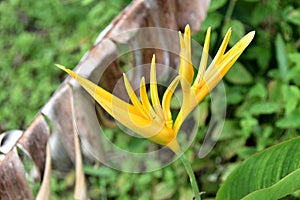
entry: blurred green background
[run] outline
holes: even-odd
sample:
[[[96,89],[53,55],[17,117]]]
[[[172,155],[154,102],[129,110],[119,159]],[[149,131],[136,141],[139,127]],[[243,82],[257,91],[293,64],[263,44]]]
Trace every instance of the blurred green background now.
[[[0,1],[0,47],[1,51],[0,58],[0,78],[1,82],[0,101],[1,108],[0,119],[0,132],[5,130],[18,128],[25,129],[30,123],[38,111],[47,101],[51,95],[66,76],[53,65],[56,63],[61,63],[72,68],[76,65],[87,50],[92,46],[98,35],[126,5],[130,3],[130,0],[101,1],[86,0],[82,1],[76,0],[58,0],[36,1],[8,0],[6,1]]]
[[[188,151],[188,155],[193,165],[201,190],[206,192],[205,197],[209,198],[214,196],[221,183],[240,162],[254,153],[279,142],[299,135],[300,119],[300,2],[292,0],[212,0],[206,20],[202,25],[202,31],[192,37],[203,45],[205,31],[208,26],[212,26],[211,56],[215,53],[228,27],[232,26],[233,30],[230,47],[246,33],[252,30],[256,31],[255,39],[225,78],[227,101],[227,109],[225,125],[221,137],[213,151],[205,159],[198,159],[196,155],[201,145],[206,128],[203,124],[199,124],[199,132],[197,140]],[[92,45],[98,35],[109,23],[131,0],[102,1],[88,0],[81,1],[75,0],[24,1],[20,0],[0,1],[0,87],[0,103],[1,107],[0,118],[0,132],[12,129],[25,129],[38,111],[46,102],[64,78],[65,74],[55,68],[53,63],[61,63],[70,67],[75,66],[83,55]],[[93,199],[154,199],[158,200],[167,199],[191,199],[192,195],[186,174],[180,162],[176,162],[161,170],[145,174],[134,174],[122,173],[102,166],[95,169],[91,166],[85,166],[90,193]],[[53,199],[68,198],[72,199],[72,175],[68,178],[61,180],[53,177],[52,184]],[[201,110],[210,114],[209,98],[201,104]],[[284,199],[300,199],[300,194],[296,193]],[[120,143],[125,140],[119,139]]]

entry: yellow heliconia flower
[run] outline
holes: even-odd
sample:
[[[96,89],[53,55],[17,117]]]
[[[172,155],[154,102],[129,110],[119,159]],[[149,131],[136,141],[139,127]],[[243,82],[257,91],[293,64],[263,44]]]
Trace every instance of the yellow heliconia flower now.
[[[218,83],[253,39],[255,32],[253,31],[244,36],[241,40],[225,53],[226,48],[228,44],[231,33],[231,29],[228,30],[222,43],[217,53],[208,68],[206,68],[208,60],[209,44],[211,31],[210,27],[207,31],[206,37],[197,76],[194,81],[194,71],[191,59],[191,49],[190,28],[187,24],[184,35],[179,32],[180,44],[180,63],[179,74],[170,84],[166,90],[161,101],[159,100],[156,77],[156,68],[155,55],[153,55],[150,72],[150,91],[151,103],[148,97],[144,76],[140,82],[140,100],[137,96],[131,86],[131,85],[124,73],[124,83],[128,94],[132,103],[128,103],[113,95],[99,86],[68,69],[63,66],[55,65],[65,71],[79,82],[82,86],[110,115],[122,124],[136,133],[160,145],[167,146],[176,153],[180,153],[180,147],[177,140],[177,134],[183,122],[188,115]],[[173,94],[179,83],[180,83],[183,95],[183,99],[182,106],[174,123],[172,119],[172,114],[170,110],[170,104]]]

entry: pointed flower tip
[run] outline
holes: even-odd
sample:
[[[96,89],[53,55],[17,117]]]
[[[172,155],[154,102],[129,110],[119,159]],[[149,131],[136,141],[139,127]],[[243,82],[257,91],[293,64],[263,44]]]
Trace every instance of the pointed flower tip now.
[[[209,44],[211,32],[211,27],[208,27],[206,34],[205,40],[209,40],[207,41]]]
[[[249,37],[249,39],[253,40],[251,39],[253,39],[255,35],[255,31],[252,31],[247,34]]]
[[[151,64],[155,64],[156,57],[155,54],[153,54],[151,62]]]
[[[55,66],[65,71],[67,70],[65,66],[59,64],[55,64]]]
[[[129,84],[130,84],[128,79],[125,73],[123,73],[123,81],[124,79],[125,86]],[[127,88],[126,86],[126,89],[128,92]]]
[[[243,45],[248,46],[251,42],[253,39],[255,35],[255,31],[252,31],[250,32],[241,39],[242,44],[245,44]]]
[[[232,27],[229,27],[226,33],[226,35],[229,34],[231,34],[232,30]]]
[[[190,27],[188,23],[185,27],[185,34],[190,32]]]
[[[55,66],[61,69],[70,75],[74,78],[78,77],[77,76],[77,74],[72,71],[73,70],[68,69],[64,66],[59,64],[55,64]]]

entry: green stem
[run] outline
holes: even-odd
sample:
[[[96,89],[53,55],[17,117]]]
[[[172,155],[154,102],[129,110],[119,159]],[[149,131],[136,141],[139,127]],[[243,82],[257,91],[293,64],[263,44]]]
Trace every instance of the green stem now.
[[[195,197],[196,200],[201,200],[199,189],[197,184],[195,176],[191,165],[188,159],[184,153],[180,156],[180,158],[181,160],[184,165],[185,168],[189,176],[189,179],[194,193]]]
[[[228,8],[226,12],[224,20],[226,25],[230,20],[237,0],[230,0]]]

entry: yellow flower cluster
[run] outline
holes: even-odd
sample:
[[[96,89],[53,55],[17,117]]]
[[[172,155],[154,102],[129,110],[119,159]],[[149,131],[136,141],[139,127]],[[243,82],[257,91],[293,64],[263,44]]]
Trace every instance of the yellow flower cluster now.
[[[61,65],[56,65],[60,68],[76,79],[89,94],[115,119],[125,126],[141,136],[161,145],[167,146],[176,153],[180,153],[180,147],[177,138],[177,134],[183,122],[189,114],[218,83],[228,71],[252,40],[255,34],[255,31],[250,32],[229,50],[225,53],[231,34],[231,29],[228,30],[222,43],[216,55],[208,67],[207,66],[211,29],[209,28],[207,32],[201,59],[197,75],[194,80],[194,70],[191,59],[191,47],[190,28],[187,24],[184,35],[179,32],[180,44],[180,64],[179,73],[170,84],[164,93],[162,100],[160,101],[157,88],[155,55],[153,55],[150,72],[150,91],[151,103],[148,97],[144,76],[140,82],[140,98],[138,98],[131,86],[131,85],[124,73],[124,83],[128,94],[132,103],[128,103],[122,100],[95,84]],[[183,100],[181,108],[174,122],[172,119],[172,114],[170,110],[170,104],[173,94],[179,83],[183,94]]]

